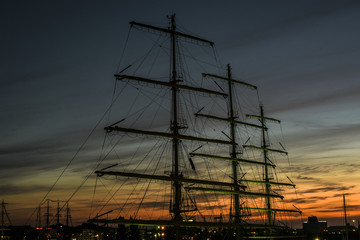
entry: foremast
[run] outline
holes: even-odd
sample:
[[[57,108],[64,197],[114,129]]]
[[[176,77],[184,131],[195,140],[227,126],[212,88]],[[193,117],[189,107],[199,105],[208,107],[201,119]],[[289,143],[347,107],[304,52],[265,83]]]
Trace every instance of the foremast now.
[[[172,203],[171,210],[173,221],[178,222],[177,227],[183,219],[182,214],[183,211],[181,202],[182,196],[182,182],[188,182],[201,184],[220,185],[232,187],[232,184],[218,182],[204,181],[193,179],[184,179],[179,168],[179,145],[181,140],[184,139],[193,141],[210,142],[222,144],[233,144],[233,142],[221,140],[204,138],[192,136],[184,135],[179,130],[183,128],[179,122],[178,95],[180,90],[186,90],[211,94],[227,97],[225,93],[202,88],[188,86],[180,83],[181,82],[178,78],[177,60],[178,37],[189,39],[213,46],[213,42],[200,38],[179,32],[176,31],[175,14],[172,14],[170,18],[171,23],[168,29],[156,27],[150,25],[134,22],[130,22],[131,26],[134,26],[158,32],[169,34],[171,43],[171,55],[171,75],[168,82],[164,82],[140,77],[121,74],[115,74],[116,80],[122,80],[124,79],[137,81],[171,88],[172,101],[171,106],[172,110],[171,114],[170,127],[171,133],[125,128],[123,128],[116,125],[122,121],[119,121],[105,128],[108,133],[115,131],[120,132],[125,132],[169,138],[172,140],[172,170],[170,176],[158,176],[132,173],[105,171],[102,170],[94,172],[101,176],[106,174],[110,175],[125,176],[138,178],[159,179],[165,181],[171,181],[173,189],[171,201]]]
[[[227,66],[227,76],[229,80],[228,82],[229,105],[229,113],[230,127],[231,141],[235,143],[237,142],[236,139],[236,135],[235,130],[236,126],[234,122],[236,117],[234,113],[233,98],[232,82],[230,81],[231,77],[231,69],[229,63]],[[235,212],[233,217],[235,218],[234,221],[236,223],[240,223],[241,219],[240,203],[240,199],[239,195],[235,194],[233,195],[234,201],[234,210]],[[236,184],[238,183],[238,162],[234,161],[232,163],[232,173],[233,183]],[[234,143],[231,147],[231,151],[230,154],[231,158],[237,158],[237,147]],[[238,191],[241,190],[237,187],[235,187],[234,191]]]
[[[176,37],[175,33],[176,29],[175,20],[175,16],[174,13],[171,17],[171,37],[172,59],[172,74],[170,82],[176,85],[177,81],[177,77],[176,56]],[[181,184],[178,180],[174,180],[174,185],[173,183],[174,188],[173,203],[174,203],[172,211],[174,215],[174,221],[182,221],[181,210]],[[171,126],[172,132],[175,136],[179,134],[178,113],[178,105],[177,101],[178,95],[178,90],[176,87],[172,87],[171,92],[172,90],[172,121]],[[175,178],[179,178],[179,141],[176,137],[172,139],[173,144],[172,149],[173,147],[173,169],[172,173]]]
[[[236,140],[236,134],[235,130],[236,126],[234,122],[236,117],[234,113],[233,98],[232,81],[231,83],[230,79],[232,79],[231,74],[231,69],[229,63],[227,66],[227,76],[229,80],[228,82],[229,105],[229,111],[230,129],[231,139],[234,143],[238,142]],[[241,220],[241,215],[240,196],[236,194],[233,195],[234,201],[234,209],[235,213],[233,217],[234,217],[234,222],[240,224]],[[238,162],[234,161],[232,163],[232,173],[233,183],[236,184],[238,183]],[[237,145],[233,144],[231,148],[231,150],[230,154],[231,158],[237,158]],[[240,226],[236,226],[236,235],[237,239],[240,239]],[[234,189],[236,191],[240,191],[239,187],[236,186]],[[230,215],[231,217],[231,213],[230,211]]]

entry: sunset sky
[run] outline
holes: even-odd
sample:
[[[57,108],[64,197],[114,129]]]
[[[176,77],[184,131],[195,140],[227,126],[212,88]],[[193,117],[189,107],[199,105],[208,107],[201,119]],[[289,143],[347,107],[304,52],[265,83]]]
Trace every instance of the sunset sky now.
[[[1,94],[0,199],[8,203],[7,210],[14,225],[29,223],[34,224],[35,218],[34,211],[66,166],[71,161],[71,171],[66,171],[52,193],[48,197],[55,200],[72,193],[91,169],[99,156],[98,149],[91,144],[87,148],[86,153],[72,159],[95,126],[95,134],[102,135],[105,123],[96,126],[110,104],[114,84],[113,75],[117,71],[131,20],[159,26],[167,23],[166,16],[175,13],[180,24],[192,33],[215,42],[219,57],[224,62],[229,62],[237,75],[248,82],[258,86],[261,101],[266,107],[267,114],[282,120],[282,128],[291,165],[289,170],[297,186],[296,195],[290,195],[292,199],[303,212],[303,220],[314,215],[332,225],[342,225],[342,195],[346,194],[349,219],[359,221],[360,215],[360,67],[360,1],[311,0],[295,1],[284,0],[230,1],[140,1],[134,0],[106,1],[5,1],[0,2],[1,33],[0,42]],[[87,216],[75,216],[91,196],[92,189],[84,187],[77,193],[80,197],[76,206],[72,206],[74,219],[81,223]]]

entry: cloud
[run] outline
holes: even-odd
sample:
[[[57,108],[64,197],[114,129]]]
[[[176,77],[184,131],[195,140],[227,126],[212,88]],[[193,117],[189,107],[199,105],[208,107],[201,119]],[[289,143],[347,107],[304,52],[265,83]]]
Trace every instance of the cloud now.
[[[330,213],[341,212],[345,211],[342,209],[321,209],[317,210],[317,212],[324,213]]]
[[[80,47],[72,40],[85,40],[84,35],[74,30],[86,22],[86,15],[92,16],[90,9],[95,10],[94,5],[86,9],[84,18],[72,18],[76,12],[65,20],[64,15],[49,14],[45,7],[36,10],[45,14],[29,14],[23,7],[18,13],[18,8],[9,14],[18,21],[6,24],[9,30],[15,25],[21,27],[17,34],[34,33],[34,25],[36,32],[29,38],[17,37],[11,46],[19,45],[19,48],[6,50],[16,62],[11,62],[1,86],[13,91],[6,91],[7,101],[11,100],[11,104],[6,104],[7,110],[15,113],[23,110],[22,114],[6,117],[2,125],[15,130],[2,135],[7,141],[1,145],[0,179],[4,182],[21,181],[29,176],[39,177],[46,171],[46,177],[57,175],[56,170],[65,167],[82,142],[78,134],[71,131],[83,124],[71,126],[70,130],[64,125],[86,117],[60,109],[68,110],[72,107],[74,113],[79,106],[74,103],[78,100],[71,95],[77,95],[89,109],[94,107],[85,88],[91,88],[98,92],[100,88],[89,83],[105,84],[97,78],[103,73],[99,67],[91,68],[101,61],[110,66],[109,56],[102,55],[89,51],[84,55],[86,49],[96,46],[97,51],[100,51],[101,39],[114,38],[114,35],[97,35],[101,38],[88,38],[90,42],[80,46],[84,51],[71,51]],[[236,37],[226,41],[231,42],[229,49],[235,45],[246,48],[249,55],[258,50],[252,68],[257,69],[256,74],[260,73],[268,77],[274,66],[265,62],[261,62],[261,58],[266,58],[278,63],[277,73],[286,72],[291,76],[307,68],[312,68],[296,80],[297,86],[317,80],[315,77],[302,80],[313,73],[317,73],[318,69],[313,70],[311,65],[320,59],[328,58],[331,52],[331,64],[338,63],[333,61],[343,53],[341,49],[357,48],[357,46],[338,45],[335,49],[323,43],[335,43],[340,39],[354,39],[336,31],[344,22],[340,22],[333,31],[328,31],[335,21],[341,20],[347,12],[359,4],[322,1],[315,3],[285,3],[284,1],[280,4],[264,3],[275,11],[270,11],[263,6],[259,8],[259,4],[251,4],[251,10],[258,10],[255,14],[243,3],[241,10],[251,17],[250,21],[240,21],[244,18],[234,18],[235,31],[231,31]],[[311,146],[318,151],[323,152],[343,147],[337,143],[338,139],[350,136],[355,137],[359,130],[359,126],[341,125],[331,129],[310,131],[310,134],[300,134],[295,137],[304,139],[302,146]],[[319,93],[314,97],[302,96],[294,105],[288,101],[272,111],[284,112],[321,106],[356,97],[356,91],[360,91],[358,87],[335,92]],[[311,175],[318,173],[330,173],[334,168],[327,166],[302,167],[292,171],[299,173],[298,180],[316,183],[315,187],[307,192],[342,191],[347,188],[333,184],[328,186],[325,181]],[[81,175],[82,170],[88,169],[89,164],[97,155],[92,155],[98,148],[92,144],[71,165],[71,172],[67,175]],[[31,187],[12,184],[4,184],[0,186],[0,192],[22,193],[26,202],[26,193],[49,190],[37,181],[42,181],[46,186],[48,178],[35,179],[36,185]],[[119,156],[112,156],[109,161],[120,162],[132,155],[128,152],[121,152],[125,147],[118,149]],[[338,169],[355,171],[360,166],[341,164]],[[281,90],[288,83],[281,79],[272,86]],[[322,72],[329,68],[328,61],[318,61]],[[48,27],[52,23],[58,26],[57,30],[43,31],[44,26]],[[315,38],[324,34],[325,38],[318,38],[310,49],[306,49]],[[76,26],[62,35],[58,33],[65,29],[70,29],[63,26]],[[144,207],[153,207],[156,201],[145,202]],[[310,197],[308,201],[318,201],[326,198],[318,197]],[[80,55],[87,59],[79,69]],[[324,27],[315,35],[307,35],[315,32],[319,26]],[[305,197],[298,200],[298,204],[307,202]],[[50,21],[41,21],[44,16],[51,17]],[[24,12],[29,21],[21,21]],[[244,33],[240,24],[249,28]],[[190,15],[185,21],[199,17]],[[239,51],[231,51],[240,59]],[[305,64],[300,62],[311,58],[312,60]],[[100,30],[95,26],[92,33],[96,33]],[[326,37],[338,33],[333,39]],[[54,130],[60,133],[49,136]],[[267,64],[269,71],[262,71]],[[256,26],[248,23],[256,20]],[[218,38],[224,38],[223,34],[218,34]],[[243,55],[244,62],[250,60]],[[227,206],[221,205],[213,208],[222,208]],[[244,15],[227,14],[236,17]],[[132,183],[136,181],[132,179],[126,183]],[[112,19],[111,13],[106,19]],[[17,139],[9,141],[12,136]],[[163,207],[162,202],[156,206]],[[296,67],[288,66],[297,63]],[[323,47],[313,52],[319,46]],[[28,24],[32,28],[25,28]],[[341,64],[347,65],[348,61]],[[52,50],[51,46],[57,46]],[[108,44],[109,50],[112,45]],[[307,151],[302,149],[302,153]]]
[[[320,209],[316,211],[318,212],[326,213],[339,212],[343,212],[344,210],[343,206],[337,206],[339,207],[334,207],[327,209]],[[350,211],[357,211],[355,210],[359,209],[360,205],[346,205],[347,210]]]
[[[68,68],[69,66],[58,67],[52,66],[47,66],[49,67],[39,69],[37,70],[33,70],[25,71],[21,72],[16,69],[12,70],[15,72],[8,74],[6,79],[3,80],[5,81],[1,81],[1,87],[4,88],[12,87],[29,86],[37,87],[37,84],[42,84],[41,80],[42,81],[52,79],[55,77],[59,77],[65,73],[64,70]]]
[[[354,3],[337,3],[335,2],[317,5],[313,4],[310,6],[303,2],[299,5],[291,3],[291,6],[284,4],[276,6],[277,10],[281,9],[278,16],[272,16],[272,18],[267,21],[261,21],[262,25],[256,25],[258,19],[253,19],[255,27],[250,28],[251,30],[247,32],[241,32],[242,36],[235,36],[240,41],[237,41],[237,45],[243,45],[256,44],[254,45],[264,44],[261,42],[269,42],[269,38],[277,37],[278,38],[283,39],[285,35],[293,35],[303,31],[308,30],[313,28],[316,29],[316,24],[323,21],[325,22],[329,19],[338,18],[338,17],[348,13],[348,10],[352,10],[356,4]],[[262,14],[266,17],[266,13],[259,13]],[[261,10],[256,7],[257,11]],[[244,28],[246,31],[246,26]],[[270,7],[275,5],[271,5]]]
[[[296,178],[296,179],[301,180],[316,180],[316,178],[304,176],[298,175]]]
[[[334,194],[333,197],[341,197],[345,195],[345,196],[356,195],[360,194],[360,193],[343,193],[341,194]]]
[[[14,171],[21,171],[23,175],[30,173],[35,170],[49,171],[59,168],[64,168],[74,155],[84,141],[85,133],[81,130],[77,130],[73,131],[65,131],[58,133],[36,137],[30,140],[24,139],[17,139],[17,142],[9,143],[4,143],[0,148],[1,157],[0,166],[0,171],[4,174],[11,173]],[[73,163],[74,165],[88,163],[90,159],[89,155],[99,150],[100,146],[97,146],[96,136],[95,135],[87,141],[83,148],[83,152],[80,153]],[[94,155],[90,158],[94,159]]]
[[[293,163],[293,164],[285,170],[289,173],[297,174],[296,175],[296,180],[303,182],[313,182],[315,181],[320,182],[323,180],[319,177],[312,177],[315,176],[319,176],[319,174],[323,174],[330,173],[328,172],[332,170],[327,166],[326,168],[323,164],[319,163],[310,164],[302,163],[303,164],[297,163]]]
[[[305,198],[301,198],[289,199],[288,202],[293,203],[302,204],[311,203],[315,203],[319,200],[325,200],[329,197],[307,197]]]
[[[49,190],[49,186],[39,185],[22,185],[22,186],[11,184],[3,184],[1,185],[0,186],[0,192],[4,195],[23,195],[36,192],[38,193],[40,192],[44,192]]]
[[[332,103],[337,103],[341,100],[345,100],[354,97],[359,97],[360,88],[352,88],[348,89],[338,90],[332,93],[317,95],[309,99],[307,98],[303,100],[298,100],[298,101],[294,103],[293,101],[288,103],[288,104],[281,105],[278,107],[273,107],[272,109],[272,113],[276,113],[292,111],[296,111],[300,109],[311,108],[322,105]]]
[[[155,201],[151,201],[149,202],[145,202],[141,204],[141,207],[147,209],[168,209],[169,205],[169,203],[167,202]]]
[[[353,186],[345,187],[346,186],[333,187],[329,186],[331,187],[324,187],[309,189],[301,191],[298,192],[301,193],[314,193],[321,192],[338,191],[347,191],[357,186]]]

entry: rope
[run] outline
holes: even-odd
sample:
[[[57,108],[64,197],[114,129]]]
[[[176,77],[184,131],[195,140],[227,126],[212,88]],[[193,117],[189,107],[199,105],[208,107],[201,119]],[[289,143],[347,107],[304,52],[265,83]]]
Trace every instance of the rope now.
[[[98,177],[97,175],[95,182],[93,194],[90,208],[89,217],[88,217],[90,220],[92,211],[94,199],[97,185]]]
[[[44,204],[51,191],[52,191],[66,171],[80,152],[84,147],[87,142],[103,120],[108,113],[111,109],[117,98],[121,95],[122,91],[120,91],[120,92],[116,98],[112,101],[110,105],[99,120],[92,129],[89,134],[84,141],[70,160],[60,174],[48,191],[40,202],[37,208],[36,207],[30,216],[25,223],[26,226],[37,210],[38,207],[41,207],[42,204]],[[68,202],[79,189],[79,188],[71,195],[71,197],[65,202]],[[90,175],[90,174],[86,177],[86,181]],[[84,180],[81,185],[79,187],[84,184]]]
[[[128,42],[129,40],[132,27],[130,27],[128,31],[128,32],[124,46],[123,50],[122,51],[120,59],[118,65],[117,71],[118,73],[120,68],[124,55],[125,55],[125,51],[127,47]]]

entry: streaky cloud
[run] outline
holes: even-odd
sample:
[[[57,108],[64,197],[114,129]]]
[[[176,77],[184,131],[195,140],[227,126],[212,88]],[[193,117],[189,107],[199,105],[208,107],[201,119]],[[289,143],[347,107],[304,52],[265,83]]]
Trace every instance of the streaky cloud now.
[[[311,203],[315,203],[320,200],[325,200],[329,198],[327,197],[307,197],[305,198],[297,198],[289,200],[291,202],[301,204]]]
[[[346,191],[356,187],[357,186],[347,186],[349,187],[343,186],[335,187],[329,186],[331,187],[324,187],[309,189],[301,191],[299,192],[302,193],[315,193],[320,192],[337,191]]]
[[[294,104],[293,102],[277,107],[272,108],[272,113],[279,113],[292,111],[296,111],[300,109],[317,107],[326,104],[337,103],[341,100],[344,100],[353,97],[357,97],[359,96],[360,88],[349,88],[351,89],[338,90],[334,92],[328,94],[318,95],[310,99],[306,99],[298,102]]]

